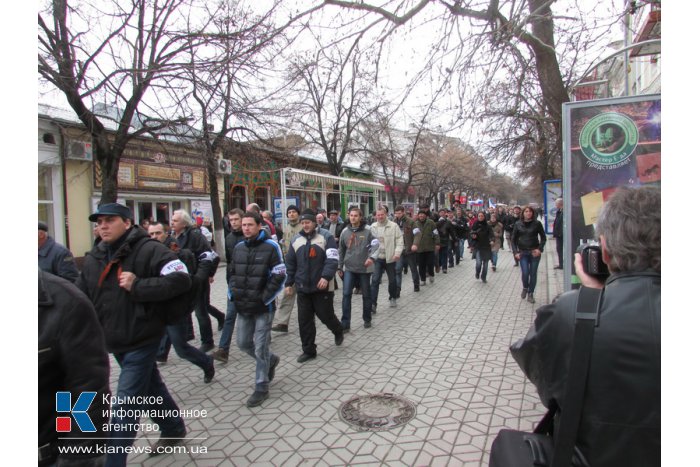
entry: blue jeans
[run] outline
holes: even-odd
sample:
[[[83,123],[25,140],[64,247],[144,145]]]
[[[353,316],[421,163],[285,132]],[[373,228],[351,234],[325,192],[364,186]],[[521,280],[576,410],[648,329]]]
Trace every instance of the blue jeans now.
[[[248,316],[238,313],[237,344],[240,350],[254,358],[256,362],[255,379],[255,390],[260,391],[267,392],[269,388],[269,377],[268,377],[270,361],[273,355],[270,350],[271,334],[271,329],[274,316],[274,308],[269,311],[250,316]]]
[[[494,251],[492,251],[492,263],[493,267],[495,267],[497,266],[498,256],[498,250]]]
[[[448,260],[449,246],[447,245],[441,245],[439,252],[439,267],[444,271],[446,271],[448,266]]]
[[[483,251],[476,249],[476,274],[480,276],[482,280],[485,280],[487,276],[488,266],[488,259],[481,258],[484,256]]]
[[[230,345],[232,339],[233,331],[236,319],[236,314],[235,305],[232,300],[227,300],[227,308],[226,315],[223,328],[221,332],[220,338],[219,347],[220,348],[227,352],[229,351]]]
[[[111,409],[115,411],[121,408],[128,410],[151,410],[155,413],[162,412],[179,411],[178,407],[168,391],[162,379],[155,362],[155,358],[159,345],[158,341],[134,350],[115,354],[114,355],[121,369],[118,381],[116,395],[117,399],[140,396],[144,398],[162,398],[162,405],[128,404],[118,404],[112,405]],[[109,424],[118,425],[123,429],[117,430],[110,430],[109,446],[119,446],[118,451],[122,451],[133,444],[136,433],[135,425],[139,423],[139,417],[119,417],[114,415]],[[159,425],[162,437],[173,437],[181,435],[186,431],[184,420],[179,416],[151,417],[152,421]],[[125,466],[128,454],[124,452],[107,454],[105,466],[110,467]]]
[[[465,239],[459,239],[459,258],[462,259],[464,255],[464,251]]]
[[[520,259],[519,264],[520,264],[523,289],[527,289],[530,294],[534,293],[537,282],[537,271],[541,256],[535,257],[532,255],[532,251],[528,250],[520,251]]]
[[[345,270],[343,277],[343,287],[342,314],[341,323],[344,328],[349,328],[351,323],[351,306],[354,284],[359,282],[362,293],[362,317],[365,322],[371,322],[371,314],[372,300],[370,282],[371,273],[358,273]]]
[[[178,356],[198,366],[203,370],[209,369],[212,364],[209,357],[198,349],[189,344],[186,339],[188,328],[189,314],[180,318],[176,324],[166,326],[166,337],[168,337]]]
[[[391,263],[387,263],[386,259],[378,259],[375,260],[374,269],[371,282],[372,303],[376,305],[379,291],[380,281],[384,271],[386,271],[389,283],[388,286],[389,296],[390,300],[396,298],[397,293],[396,272],[395,264]]]

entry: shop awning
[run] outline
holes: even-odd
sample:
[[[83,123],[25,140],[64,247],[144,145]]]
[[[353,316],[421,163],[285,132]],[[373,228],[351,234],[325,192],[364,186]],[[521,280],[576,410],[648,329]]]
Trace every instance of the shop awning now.
[[[367,180],[341,177],[298,169],[292,168],[283,168],[284,180],[287,189],[296,190],[303,190],[307,188],[301,184],[305,181],[311,181],[324,184],[327,186],[332,185],[338,185],[347,188],[366,188],[384,191],[384,184],[374,182]]]

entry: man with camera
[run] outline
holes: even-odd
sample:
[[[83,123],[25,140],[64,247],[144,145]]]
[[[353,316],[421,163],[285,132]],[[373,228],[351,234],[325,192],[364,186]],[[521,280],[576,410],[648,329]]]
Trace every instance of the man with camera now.
[[[604,280],[585,271],[603,269],[587,251],[583,252],[586,257],[586,267],[581,253],[576,253],[575,268],[583,287],[603,289],[591,353],[590,366],[575,445],[591,466],[655,466],[661,463],[660,339],[661,249],[661,196],[658,187],[645,186],[637,189],[622,187],[606,202],[598,219],[596,231],[600,238],[600,256],[612,275]],[[528,378],[533,382],[544,405],[562,408],[565,403],[565,390],[572,350],[578,289],[563,294],[551,304],[538,309],[534,324],[525,337],[511,346],[511,353]]]

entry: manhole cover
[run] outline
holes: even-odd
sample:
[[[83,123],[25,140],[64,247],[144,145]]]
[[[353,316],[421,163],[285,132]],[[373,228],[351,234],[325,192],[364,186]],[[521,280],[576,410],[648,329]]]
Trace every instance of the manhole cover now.
[[[356,396],[341,405],[339,411],[340,418],[349,424],[362,430],[381,431],[404,425],[416,416],[416,407],[414,403],[404,397],[390,393],[384,393],[361,396]]]

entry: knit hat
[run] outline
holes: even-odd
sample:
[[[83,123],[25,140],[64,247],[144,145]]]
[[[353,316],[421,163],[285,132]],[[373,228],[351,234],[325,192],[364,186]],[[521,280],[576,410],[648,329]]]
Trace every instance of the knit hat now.
[[[288,216],[289,211],[292,210],[296,211],[298,215],[299,214],[300,214],[299,208],[295,205],[291,205],[287,207],[286,213]]]
[[[301,221],[306,220],[312,221],[312,222],[316,223],[316,215],[313,210],[309,209],[305,209],[302,215],[301,216]]]
[[[46,223],[39,221],[38,224],[38,230],[42,230],[43,231],[48,232],[48,227]]]

